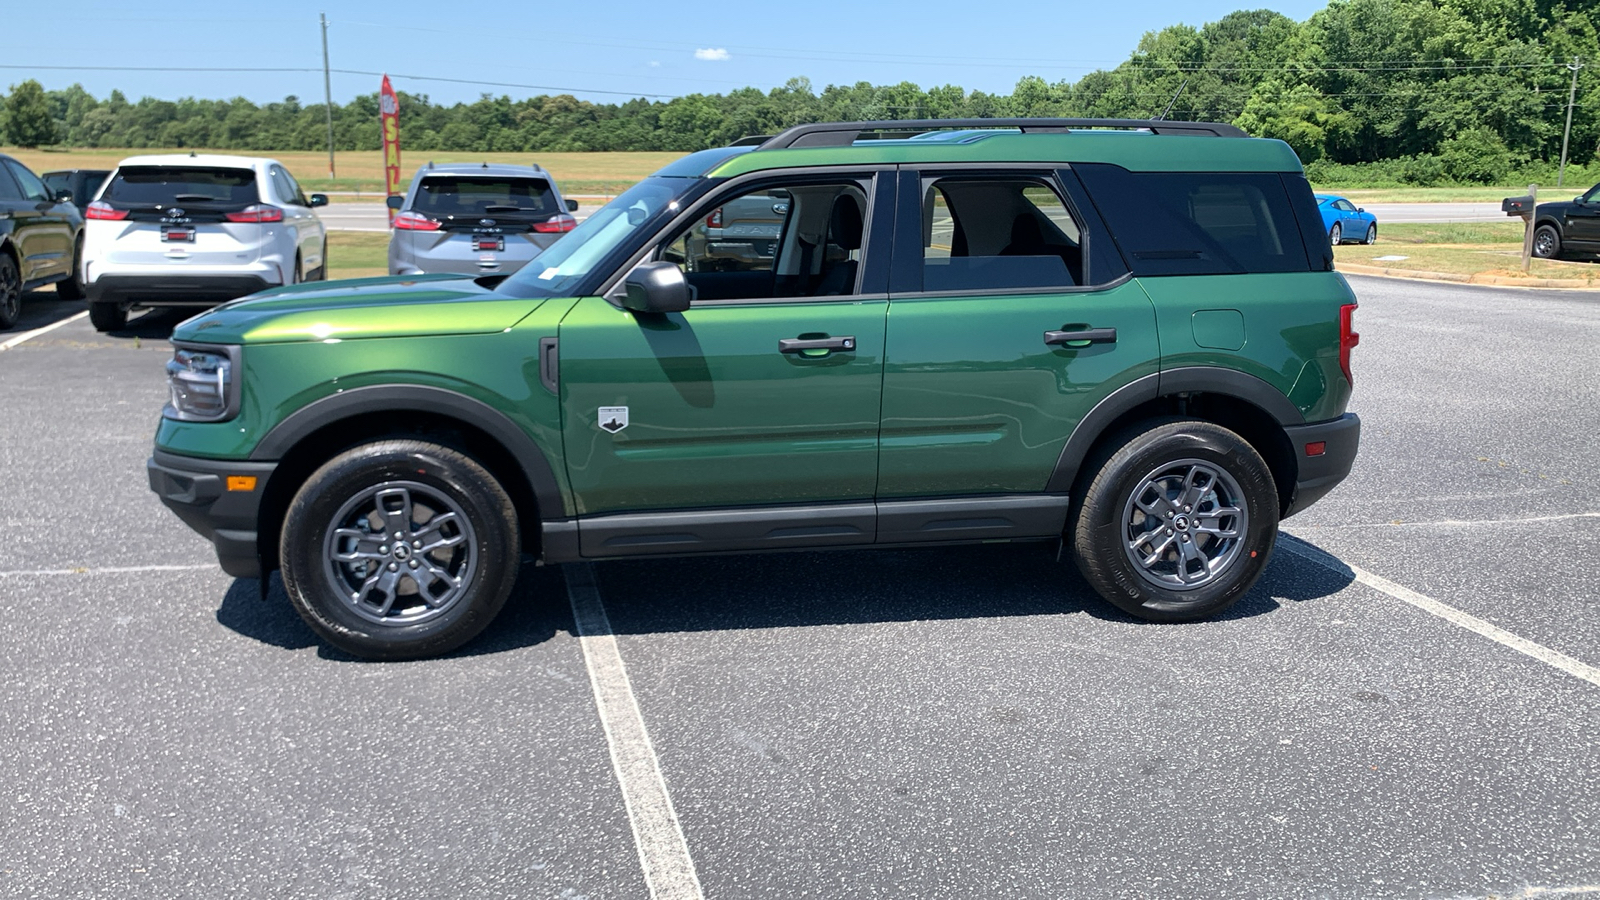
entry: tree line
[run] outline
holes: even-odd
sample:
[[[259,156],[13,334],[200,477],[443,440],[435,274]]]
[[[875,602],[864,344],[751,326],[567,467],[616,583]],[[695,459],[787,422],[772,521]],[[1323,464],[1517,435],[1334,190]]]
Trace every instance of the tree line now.
[[[1238,11],[1203,26],[1175,25],[1145,34],[1126,62],[1071,82],[1024,76],[1009,94],[990,94],[953,85],[828,85],[819,92],[803,77],[766,92],[749,86],[723,94],[692,94],[665,101],[588,102],[566,95],[517,98],[484,94],[475,103],[435,104],[422,94],[401,93],[402,142],[408,151],[693,151],[814,121],[1015,116],[1165,117],[1232,122],[1253,135],[1284,139],[1325,184],[1347,176],[1401,183],[1497,182],[1517,173],[1547,169],[1559,159],[1574,68],[1578,64],[1569,156],[1575,165],[1594,164],[1600,141],[1600,45],[1593,0],[1335,0],[1301,24],[1269,10]],[[326,109],[293,96],[260,106],[247,100],[127,98],[117,90],[102,101],[77,85],[50,92],[27,80],[12,87],[0,115],[0,136],[12,144],[60,143],[84,147],[316,150],[327,146]],[[334,143],[339,150],[374,149],[379,145],[378,100],[376,92],[333,107]]]

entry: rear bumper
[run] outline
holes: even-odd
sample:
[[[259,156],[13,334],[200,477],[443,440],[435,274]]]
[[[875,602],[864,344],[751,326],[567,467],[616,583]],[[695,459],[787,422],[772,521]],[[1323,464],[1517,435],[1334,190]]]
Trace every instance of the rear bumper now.
[[[1284,513],[1285,517],[1303,510],[1327,494],[1349,474],[1358,450],[1360,434],[1360,420],[1354,413],[1347,413],[1339,418],[1326,422],[1300,426],[1291,426],[1284,429],[1296,454],[1298,466],[1298,476],[1293,499]],[[1326,450],[1319,456],[1307,456],[1307,444],[1323,443]]]
[[[84,286],[90,302],[121,302],[144,306],[175,306],[213,304],[240,298],[278,285],[257,274],[199,274],[169,273],[165,274],[131,275],[107,274]]]
[[[212,542],[223,570],[234,577],[261,577],[261,565],[258,550],[258,519],[262,495],[277,463],[211,460],[177,455],[157,450],[146,463],[150,486],[164,504],[189,526]],[[229,476],[255,477],[252,490],[229,490]]]

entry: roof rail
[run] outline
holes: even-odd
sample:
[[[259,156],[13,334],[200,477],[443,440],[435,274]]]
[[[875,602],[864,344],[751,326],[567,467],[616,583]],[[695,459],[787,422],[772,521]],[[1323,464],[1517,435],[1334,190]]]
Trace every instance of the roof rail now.
[[[759,146],[772,139],[773,135],[747,135],[734,141],[727,146],[732,147],[755,146]]]
[[[1230,124],[1179,121],[1094,118],[969,118],[959,119],[897,120],[808,124],[791,127],[761,144],[759,149],[775,149],[848,146],[868,131],[923,132],[944,129],[1018,128],[1025,133],[1061,133],[1073,129],[1108,128],[1145,129],[1157,134],[1224,137],[1248,137],[1243,130]]]

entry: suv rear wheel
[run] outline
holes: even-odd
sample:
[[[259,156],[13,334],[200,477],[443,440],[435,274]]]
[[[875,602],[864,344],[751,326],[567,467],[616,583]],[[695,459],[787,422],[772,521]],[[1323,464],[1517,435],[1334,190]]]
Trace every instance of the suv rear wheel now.
[[[320,636],[349,653],[370,659],[405,659],[440,654],[456,648],[478,635],[502,609],[515,581],[520,560],[517,518],[511,500],[491,474],[471,458],[446,446],[415,440],[389,440],[356,447],[333,458],[309,477],[288,508],[280,539],[283,584],[296,610]]]
[[[1228,608],[1255,584],[1268,562],[1278,530],[1278,496],[1270,468],[1252,446],[1236,433],[1212,423],[1188,419],[1167,419],[1144,424],[1127,432],[1099,466],[1070,523],[1072,548],[1080,571],[1095,590],[1123,611],[1152,621],[1177,622],[1203,618]]]
[[[128,316],[128,309],[116,300],[106,302],[89,302],[89,318],[96,330],[100,332],[118,331],[126,327]]]
[[[22,293],[22,284],[19,271],[15,262],[6,252],[0,252],[0,329],[7,329],[13,326],[20,316]]]
[[[65,280],[56,283],[56,292],[60,299],[72,301],[84,299],[84,291],[79,281],[82,256],[83,240],[81,236],[75,242],[70,276]]]

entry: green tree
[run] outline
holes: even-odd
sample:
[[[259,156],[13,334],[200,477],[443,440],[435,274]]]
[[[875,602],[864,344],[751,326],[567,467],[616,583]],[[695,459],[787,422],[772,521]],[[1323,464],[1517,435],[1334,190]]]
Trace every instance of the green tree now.
[[[51,114],[49,101],[41,85],[35,80],[29,79],[10,87],[10,93],[4,102],[4,132],[9,143],[22,147],[29,148],[55,143],[57,139],[57,125]]]

